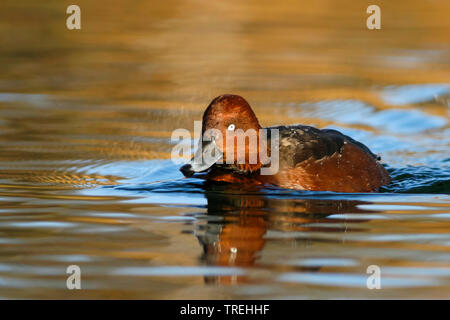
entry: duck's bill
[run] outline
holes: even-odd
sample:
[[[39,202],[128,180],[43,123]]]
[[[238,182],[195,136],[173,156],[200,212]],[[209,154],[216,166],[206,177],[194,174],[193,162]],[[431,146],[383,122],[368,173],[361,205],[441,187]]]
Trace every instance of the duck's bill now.
[[[201,145],[201,148],[199,147],[193,158],[187,164],[183,165],[180,169],[184,176],[191,177],[195,173],[199,172],[203,172],[207,170],[213,166],[216,162],[222,159],[223,154],[219,148],[216,144],[214,140],[210,141],[200,141]]]

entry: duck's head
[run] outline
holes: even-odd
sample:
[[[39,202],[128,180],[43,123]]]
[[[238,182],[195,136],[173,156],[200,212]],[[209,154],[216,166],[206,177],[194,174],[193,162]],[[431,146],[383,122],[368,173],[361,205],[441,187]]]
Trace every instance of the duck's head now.
[[[255,114],[246,100],[240,96],[227,94],[215,97],[204,112],[202,124],[202,134],[201,147],[188,164],[181,167],[180,170],[185,176],[191,176],[195,173],[205,171],[216,164],[221,166],[222,168],[234,170],[241,172],[253,172],[259,169],[263,164],[259,156],[259,149],[266,146],[266,140],[260,136],[260,131],[261,127]]]

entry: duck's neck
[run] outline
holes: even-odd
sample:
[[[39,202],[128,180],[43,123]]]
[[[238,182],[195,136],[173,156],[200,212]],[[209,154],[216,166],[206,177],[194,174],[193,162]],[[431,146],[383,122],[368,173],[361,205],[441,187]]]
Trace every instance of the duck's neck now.
[[[245,163],[240,163],[236,161],[237,157],[235,151],[235,163],[229,164],[224,163],[221,168],[228,171],[232,171],[239,174],[252,175],[258,173],[262,167],[268,164],[269,157],[270,153],[270,137],[266,137],[265,135],[258,135],[257,143],[256,148],[249,148],[252,147],[246,144],[245,155]],[[253,162],[256,158],[256,163],[250,163]]]

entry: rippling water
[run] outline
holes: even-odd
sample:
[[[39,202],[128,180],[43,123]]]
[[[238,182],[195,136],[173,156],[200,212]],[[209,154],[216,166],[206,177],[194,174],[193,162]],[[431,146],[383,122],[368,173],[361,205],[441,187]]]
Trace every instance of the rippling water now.
[[[82,11],[82,31],[67,31],[65,24],[67,3],[2,0],[0,7],[0,293],[0,298],[156,298],[450,298],[450,131],[449,122],[450,72],[449,1],[382,3],[382,30],[370,31],[365,28],[366,1],[231,1],[221,2],[168,0],[131,3],[124,1],[76,1]],[[344,194],[328,192],[309,192],[209,183],[193,178],[185,179],[170,159],[172,130],[179,128],[191,129],[211,99],[222,93],[237,93],[249,100],[263,125],[299,123],[337,129],[368,145],[375,153],[380,154],[394,181],[376,194]],[[75,264],[82,270],[82,290],[66,289],[66,267]],[[382,290],[367,290],[367,266],[380,266]]]

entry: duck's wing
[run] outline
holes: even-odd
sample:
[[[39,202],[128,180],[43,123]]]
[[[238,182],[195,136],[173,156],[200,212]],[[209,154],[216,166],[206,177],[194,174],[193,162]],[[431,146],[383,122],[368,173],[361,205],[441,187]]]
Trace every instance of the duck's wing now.
[[[343,140],[354,144],[361,148],[361,149],[367,153],[372,157],[377,160],[381,160],[380,156],[373,153],[371,151],[367,146],[360,142],[355,140],[348,136],[343,134],[340,132],[336,130],[332,129],[323,129],[319,131],[321,131],[329,136],[339,140],[339,139],[343,139]]]
[[[279,130],[279,164],[282,174],[277,175],[277,186],[307,190],[322,190],[342,192],[368,192],[378,190],[381,186],[390,183],[390,178],[388,172],[378,161],[378,157],[371,152],[367,146],[335,130],[328,129],[322,130],[312,127],[299,125],[286,127],[273,127]]]
[[[278,129],[280,142],[279,145],[280,165],[290,167],[294,167],[298,164],[306,160],[311,159],[318,160],[328,156],[329,157],[336,153],[341,153],[342,148],[345,144],[350,143],[358,147],[375,160],[381,159],[371,152],[369,148],[363,144],[347,136],[336,130],[330,129],[318,129],[310,126],[296,125],[291,126],[284,126],[270,127],[266,129]]]

